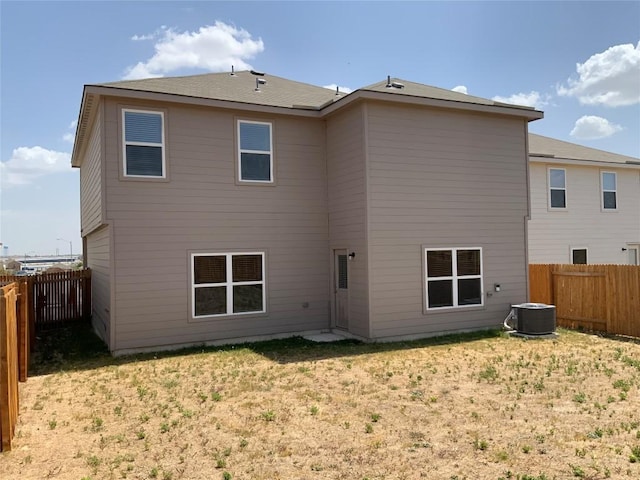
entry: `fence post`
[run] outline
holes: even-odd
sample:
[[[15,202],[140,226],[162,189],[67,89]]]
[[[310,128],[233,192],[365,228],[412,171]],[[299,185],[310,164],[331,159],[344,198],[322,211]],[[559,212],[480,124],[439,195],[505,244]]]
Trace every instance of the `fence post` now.
[[[35,277],[28,277],[28,286],[27,290],[28,294],[28,320],[29,342],[30,349],[32,352],[35,348],[36,336],[36,330],[35,326],[36,322],[36,311],[34,303],[35,295],[34,291],[35,287]]]
[[[11,450],[11,443],[15,430],[19,408],[18,381],[16,316],[17,302],[16,282],[0,288],[0,449],[4,451]]]
[[[18,381],[23,382],[27,381],[28,371],[28,365],[30,353],[29,348],[29,294],[28,296],[29,286],[27,280],[23,280],[17,283],[19,289],[18,291],[17,316],[18,354]]]
[[[605,280],[605,293],[606,315],[606,322],[605,329],[606,333],[612,333],[612,317],[613,319],[612,310],[613,305],[610,301],[615,300],[611,298],[613,292],[617,291],[614,285],[609,284],[614,280],[614,276],[611,271],[609,267],[605,265],[604,268]]]
[[[548,276],[551,305],[556,305],[556,289],[554,276],[553,274],[555,265],[551,264],[549,265],[548,266]]]

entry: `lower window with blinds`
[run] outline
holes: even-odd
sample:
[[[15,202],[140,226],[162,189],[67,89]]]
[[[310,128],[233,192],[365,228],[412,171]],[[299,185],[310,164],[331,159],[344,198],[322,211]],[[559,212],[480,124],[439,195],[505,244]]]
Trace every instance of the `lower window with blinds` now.
[[[425,268],[425,302],[426,310],[434,310],[483,305],[482,252],[482,248],[425,248],[424,254]]]
[[[265,268],[265,252],[240,252],[238,253],[196,253],[191,255],[192,299],[192,318],[201,318],[261,313],[266,312],[266,298],[264,272]]]

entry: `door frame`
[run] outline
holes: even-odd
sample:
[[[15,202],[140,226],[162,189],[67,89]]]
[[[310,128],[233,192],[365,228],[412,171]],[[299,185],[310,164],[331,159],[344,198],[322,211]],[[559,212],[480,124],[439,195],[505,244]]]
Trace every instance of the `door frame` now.
[[[331,302],[331,328],[334,328],[347,331],[349,330],[349,282],[350,272],[348,254],[348,248],[344,247],[335,247],[331,249],[331,277],[330,282]],[[346,320],[343,324],[339,324],[338,313],[338,255],[343,255],[347,256],[347,261],[346,265],[347,269],[347,283],[346,294],[344,299],[346,302],[346,311],[347,315]]]

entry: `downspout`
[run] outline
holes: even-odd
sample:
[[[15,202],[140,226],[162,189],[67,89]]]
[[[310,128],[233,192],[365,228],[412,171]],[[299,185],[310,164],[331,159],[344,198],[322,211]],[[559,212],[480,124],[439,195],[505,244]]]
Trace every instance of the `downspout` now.
[[[528,226],[529,222],[531,219],[531,198],[530,175],[529,148],[528,127],[528,120],[523,121],[525,144],[525,158],[526,176],[527,198],[527,210],[524,219],[525,260],[526,283],[526,302],[530,302],[530,291],[529,268],[529,249]]]

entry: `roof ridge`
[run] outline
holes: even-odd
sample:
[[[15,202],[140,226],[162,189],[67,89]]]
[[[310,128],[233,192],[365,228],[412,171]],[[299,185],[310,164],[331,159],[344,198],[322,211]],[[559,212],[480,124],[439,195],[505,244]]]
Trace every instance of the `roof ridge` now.
[[[454,90],[436,86],[403,79],[399,77],[395,77],[389,76],[387,80],[380,81],[358,89],[365,91],[375,91],[380,92],[381,87],[388,85],[388,81],[401,83],[405,86],[414,86],[418,88],[425,88],[437,92],[441,92],[441,96],[432,96],[432,98],[441,98],[450,97],[446,100],[457,102],[470,103],[476,103],[493,106],[528,110],[532,111],[536,111],[535,107],[500,102],[484,97],[458,92]],[[402,90],[394,89],[389,90],[398,92]]]
[[[210,77],[233,76],[245,76],[262,77],[266,79],[272,78],[299,85],[311,88],[318,89],[318,91],[329,90],[324,87],[312,84],[274,75],[264,72],[259,72],[263,75],[256,75],[253,70],[234,70],[233,72],[229,71],[219,72],[210,72],[198,74],[171,76],[158,76],[139,79],[119,80],[114,82],[98,83],[90,84],[97,86],[109,86],[109,87],[133,83],[139,84],[151,81],[156,82],[161,81],[173,82],[185,79],[194,80],[198,78]]]

